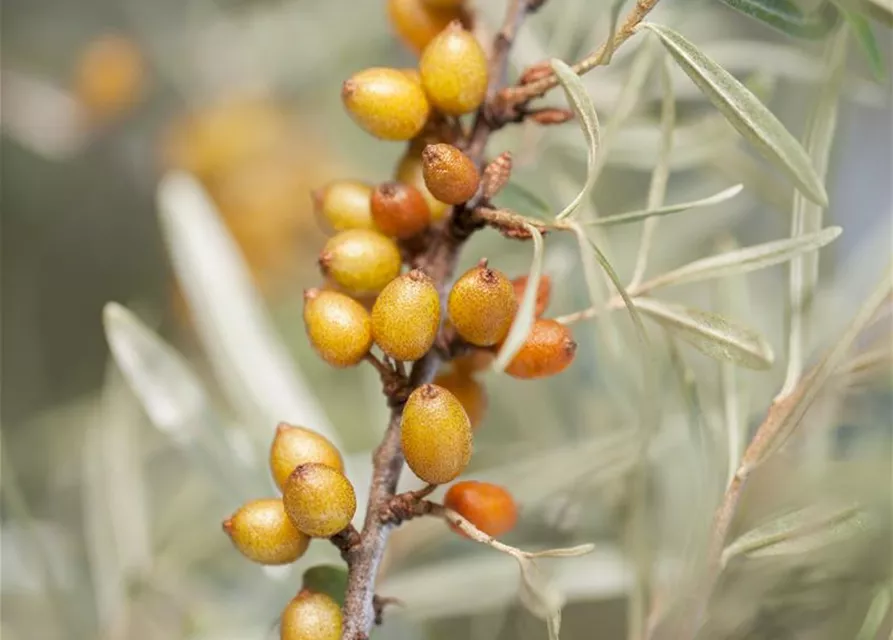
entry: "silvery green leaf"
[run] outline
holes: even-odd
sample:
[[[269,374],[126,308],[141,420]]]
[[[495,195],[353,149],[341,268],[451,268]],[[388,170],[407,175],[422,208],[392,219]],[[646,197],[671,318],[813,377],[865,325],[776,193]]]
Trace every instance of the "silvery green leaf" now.
[[[841,7],[841,11],[859,45],[862,50],[874,77],[879,82],[884,82],[886,77],[886,68],[881,50],[868,19],[856,10],[848,8]]]
[[[532,614],[545,621],[547,625],[549,640],[559,640],[561,621],[561,609],[564,604],[564,597],[551,581],[546,578],[533,560],[518,555],[516,556],[521,572],[521,581],[519,596],[521,602]]]
[[[534,250],[526,287],[520,304],[510,329],[492,365],[493,370],[502,373],[524,344],[535,320],[536,299],[543,268],[544,244],[541,233],[532,225],[525,225],[532,237]]]
[[[163,177],[158,189],[159,215],[175,272],[194,315],[199,336],[216,374],[231,401],[246,422],[258,421],[269,425],[271,430],[281,420],[311,428],[329,439],[338,447],[340,441],[314,396],[294,367],[251,280],[249,273],[237,246],[201,185],[188,174],[174,173]]]
[[[605,226],[637,222],[655,216],[663,216],[686,211],[692,209],[707,207],[722,203],[738,195],[743,189],[742,183],[734,186],[712,195],[701,199],[659,207],[652,209],[646,209],[597,218],[584,222],[588,226]]]
[[[836,239],[843,230],[839,227],[829,227],[815,233],[755,245],[708,257],[694,262],[656,277],[648,282],[645,288],[650,291],[663,286],[676,285],[743,274],[782,263],[808,252],[815,251]]]
[[[587,144],[587,178],[582,188],[576,197],[556,216],[557,221],[566,218],[576,210],[593,185],[596,175],[594,170],[599,146],[599,124],[595,108],[580,78],[567,64],[560,60],[554,58],[550,63],[566,95],[569,104],[582,128]]]
[[[730,361],[747,368],[756,369],[767,369],[771,367],[774,357],[771,347],[757,332],[737,324],[718,314],[668,303],[651,298],[640,297],[633,300],[637,309],[650,317],[705,354],[716,359]]]
[[[758,149],[765,157],[790,176],[808,197],[822,206],[827,206],[828,200],[824,186],[804,149],[769,110],[747,89],[736,79],[685,38],[670,28],[653,23],[644,23],[640,26],[655,33],[683,70],[721,112],[735,129]]]
[[[791,0],[720,0],[725,4],[788,35],[801,38],[816,39],[821,38],[828,34],[838,21],[838,13],[834,6],[826,2],[819,7],[812,11],[804,12]]]
[[[755,557],[764,557],[808,553],[850,537],[863,530],[868,526],[866,513],[853,505],[844,506],[836,505],[811,505],[811,506],[788,513],[762,525],[742,535],[725,548],[722,555],[722,564],[727,564],[732,558],[740,556]]]

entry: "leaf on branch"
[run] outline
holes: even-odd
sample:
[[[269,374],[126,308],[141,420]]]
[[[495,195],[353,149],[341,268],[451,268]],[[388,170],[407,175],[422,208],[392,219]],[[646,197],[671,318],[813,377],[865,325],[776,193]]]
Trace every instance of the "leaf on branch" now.
[[[712,103],[716,106],[734,128],[761,152],[768,159],[791,177],[803,193],[822,206],[827,206],[828,200],[824,186],[804,149],[769,110],[743,85],[728,72],[681,35],[668,27],[653,23],[643,23],[639,26],[654,32],[679,65]]]
[[[689,283],[747,273],[782,263],[809,252],[817,250],[835,240],[842,232],[841,227],[829,227],[815,233],[764,243],[727,252],[701,259],[656,277],[648,282],[646,288],[650,291],[660,287]]]
[[[560,60],[554,58],[550,63],[560,84],[565,92],[568,102],[582,128],[587,144],[587,175],[585,183],[578,194],[562,211],[557,214],[556,219],[561,220],[571,215],[577,208],[593,186],[596,176],[595,168],[600,139],[599,124],[594,105],[586,90],[585,86],[580,78],[567,64]]]
[[[547,625],[549,640],[559,640],[561,621],[561,609],[564,604],[564,597],[558,590],[542,573],[534,561],[523,556],[516,556],[521,572],[521,583],[519,591],[519,597],[521,602],[527,610],[537,617],[545,621]]]
[[[838,13],[835,7],[826,1],[819,7],[807,13],[802,12],[797,5],[789,0],[720,0],[725,4],[738,11],[786,34],[795,37],[811,39],[820,39],[827,35],[838,22]]]
[[[823,504],[811,506],[788,513],[745,533],[726,547],[722,555],[722,564],[725,565],[735,557],[744,556],[751,558],[790,555],[814,552],[822,548],[851,537],[864,530],[868,525],[866,513],[857,506],[851,505],[844,506]]]
[[[520,304],[510,329],[499,352],[492,365],[493,370],[500,372],[504,370],[523,346],[534,323],[539,283],[542,275],[544,254],[544,242],[541,234],[533,225],[525,224],[525,228],[530,232],[533,242],[534,251],[526,287]]]
[[[588,220],[583,223],[588,226],[604,226],[633,223],[647,219],[654,216],[663,216],[694,209],[707,207],[727,201],[739,194],[743,189],[742,183],[702,199],[649,209],[645,209]]]
[[[705,354],[715,359],[730,361],[750,369],[769,369],[774,361],[772,349],[762,336],[750,329],[737,324],[722,316],[714,313],[663,302],[655,299],[642,297],[633,300],[637,309],[650,317]]]
[[[852,9],[841,7],[840,10],[865,57],[872,74],[877,82],[882,83],[886,78],[886,68],[880,48],[869,21],[866,17]]]

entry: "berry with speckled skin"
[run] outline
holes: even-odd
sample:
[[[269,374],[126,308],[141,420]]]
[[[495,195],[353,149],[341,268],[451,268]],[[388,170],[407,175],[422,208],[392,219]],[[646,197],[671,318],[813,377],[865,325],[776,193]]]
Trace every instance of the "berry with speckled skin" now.
[[[510,493],[502,487],[491,483],[472,481],[463,481],[451,486],[444,497],[444,506],[461,515],[481,531],[492,537],[498,537],[512,530],[517,522],[517,507]],[[451,525],[454,531],[464,536],[462,531]]]
[[[547,308],[550,300],[551,292],[551,278],[547,275],[543,275],[539,281],[536,294],[535,313],[536,318],[540,318]],[[517,300],[520,306],[528,281],[528,276],[524,275],[514,279],[512,282]]]
[[[568,327],[552,319],[537,319],[520,350],[506,367],[505,372],[514,377],[524,379],[532,379],[546,377],[559,373],[568,367],[573,361],[577,346]]]
[[[341,609],[336,601],[326,594],[314,592],[304,589],[298,593],[296,597],[290,601],[283,611],[280,618],[280,640],[340,640],[342,632],[343,616]]]
[[[315,211],[322,220],[325,226],[336,231],[341,231],[351,229],[376,229],[371,212],[371,206],[372,186],[356,180],[336,180],[311,193]]]
[[[461,337],[472,344],[483,347],[495,345],[503,340],[507,334],[517,311],[517,301],[512,284],[502,272],[480,265],[469,270],[456,281],[449,295],[447,307],[450,321]]]
[[[269,463],[273,477],[280,490],[284,489],[287,480],[296,467],[311,462],[324,464],[338,471],[343,473],[343,460],[337,448],[325,437],[309,429],[297,426],[293,426],[283,422],[278,425],[270,450]]]
[[[450,204],[459,204],[467,201],[475,194],[480,183],[480,173],[472,160],[465,154],[457,148],[448,144],[441,143],[426,146],[421,155],[424,181],[428,189],[434,197],[443,202]]]
[[[430,105],[426,96],[420,85],[402,71],[389,68],[372,68],[359,72],[343,83],[341,95],[343,103],[351,117],[364,129],[373,136],[387,140],[409,140],[418,134],[424,126],[430,112]]]
[[[279,565],[294,562],[303,555],[309,544],[309,538],[295,527],[286,514],[282,500],[277,498],[253,500],[244,505],[223,523],[223,528],[239,551],[252,561],[267,565]]]
[[[398,247],[393,240],[376,231],[365,229],[351,229],[337,234],[326,243],[319,259],[320,267],[325,275],[332,278],[336,283],[352,294],[360,295],[380,292],[384,287],[399,274],[402,260]]]
[[[473,111],[479,107],[485,98],[488,86],[488,68],[486,56],[482,48],[472,33],[463,28],[459,21],[453,21],[426,46],[420,59],[419,68],[423,88],[431,103],[441,112],[452,115],[461,115]]]
[[[425,183],[420,152],[411,149],[400,159],[395,172],[395,177],[398,181],[415,187],[423,197],[428,205],[432,223],[441,220],[449,209],[450,205],[435,198],[428,189]]]
[[[392,181],[378,185],[371,194],[371,214],[377,228],[386,235],[402,239],[412,237],[426,228],[431,221],[431,214],[428,205],[423,196],[413,185]]]
[[[326,465],[317,463],[307,463],[296,468],[286,481],[283,497],[286,513],[298,530],[311,537],[329,538],[349,525],[356,509],[356,498],[354,490],[348,479],[340,472]]]
[[[389,21],[399,37],[409,48],[418,53],[445,28],[453,21],[462,17],[461,8],[439,8],[431,5],[422,0],[388,0],[387,6]]]
[[[461,403],[468,417],[473,430],[478,428],[485,414],[487,405],[487,396],[483,385],[471,375],[467,369],[457,369],[453,371],[441,373],[434,379],[433,383],[451,392]]]
[[[431,278],[419,270],[414,270],[391,281],[380,293],[373,307],[372,314],[372,332],[375,343],[388,355],[398,360],[405,361],[418,360],[429,351],[435,340],[440,323],[440,302],[438,293]]]
[[[432,384],[427,384],[419,387],[411,393],[404,407],[402,418],[401,441],[406,462],[412,471],[423,481],[433,484],[441,484],[451,481],[461,474],[469,462],[472,451],[472,431],[468,416],[457,398],[447,390]]]
[[[316,351],[327,363],[340,368],[352,366],[360,362],[369,350],[372,343],[371,322],[369,313],[362,305],[346,295],[338,292],[310,289],[305,292],[303,317],[308,338]]]

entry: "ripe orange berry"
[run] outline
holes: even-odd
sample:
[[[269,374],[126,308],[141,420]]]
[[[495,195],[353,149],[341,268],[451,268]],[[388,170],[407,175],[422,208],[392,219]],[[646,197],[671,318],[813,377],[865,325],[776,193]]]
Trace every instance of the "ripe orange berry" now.
[[[400,70],[388,68],[370,68],[356,74],[343,83],[341,95],[343,102],[349,114],[359,125],[373,136],[387,140],[409,140],[421,131],[430,113],[430,106],[427,98],[420,85]]]
[[[503,273],[485,266],[476,266],[461,276],[454,285],[449,295],[447,307],[450,321],[461,337],[475,346],[492,346],[502,341],[509,331],[517,310],[517,301],[512,284]]]
[[[316,351],[329,364],[340,368],[352,366],[360,362],[369,350],[372,344],[371,321],[368,311],[357,302],[344,294],[333,291],[321,291],[316,288],[305,291],[303,317],[308,338]]]
[[[286,514],[282,500],[277,498],[253,500],[244,505],[223,523],[223,528],[239,551],[252,561],[267,565],[279,565],[294,562],[303,555],[309,544],[309,538],[295,527]]]
[[[350,482],[341,472],[326,465],[318,463],[306,463],[296,468],[289,477],[285,485],[283,499],[285,510],[295,527],[308,536],[326,538],[338,533],[350,524],[356,509],[356,498],[354,490]]]
[[[75,70],[74,89],[77,98],[92,116],[99,118],[108,118],[118,115],[135,104],[142,96],[145,89],[146,64],[141,51],[134,41],[121,35],[105,35],[90,42],[80,57]]]
[[[313,192],[312,197],[315,210],[329,228],[339,231],[351,229],[376,229],[375,224],[372,218],[371,207],[372,186],[356,180],[337,180]]]
[[[280,623],[280,640],[340,640],[342,632],[343,616],[341,609],[337,602],[326,594],[314,592],[304,589],[298,593],[296,597],[290,601],[281,614]]]
[[[473,430],[479,426],[485,414],[487,406],[487,396],[483,385],[466,370],[457,369],[453,371],[441,373],[434,379],[433,384],[442,387],[452,393],[462,405],[468,417]]]
[[[310,462],[325,464],[343,473],[343,460],[337,448],[325,437],[311,430],[282,422],[277,426],[276,433],[271,446],[269,460],[271,471],[277,485],[282,491],[288,478],[297,466]]]
[[[475,194],[480,183],[480,173],[471,159],[456,147],[443,143],[426,146],[422,152],[422,166],[425,183],[429,190],[438,200],[450,204],[459,204],[467,201]]]
[[[430,222],[431,214],[428,205],[423,196],[414,186],[400,182],[386,182],[377,186],[371,196],[371,214],[375,224],[383,234],[403,239],[411,237],[417,234],[427,227]]]
[[[464,0],[423,0],[426,5],[433,8],[450,9],[458,9],[463,6]]]
[[[569,366],[573,360],[577,346],[568,327],[552,319],[537,319],[534,324],[524,344],[506,368],[505,372],[516,378],[527,379],[547,377],[559,373]]]
[[[418,360],[429,351],[435,340],[440,323],[440,299],[436,288],[430,277],[420,270],[414,270],[391,281],[378,296],[372,310],[372,330],[374,342],[388,355],[398,360],[405,361]]]
[[[422,85],[432,105],[442,112],[451,115],[461,115],[473,111],[479,107],[485,98],[488,86],[488,66],[486,56],[482,48],[472,33],[463,28],[459,21],[453,21],[426,46],[419,61],[419,69],[422,80]]]
[[[539,318],[545,311],[549,303],[551,294],[551,278],[547,275],[543,275],[539,281],[536,294],[535,317]],[[512,282],[518,303],[520,306],[528,280],[528,276],[524,275],[514,279]]]
[[[444,497],[444,506],[458,513],[480,530],[492,537],[498,537],[512,530],[517,522],[517,507],[510,493],[502,487],[491,483],[472,481],[462,481],[451,486]],[[466,535],[457,528],[452,527],[457,532]]]
[[[417,154],[410,150],[401,158],[396,168],[395,177],[398,181],[415,187],[421,194],[428,205],[432,222],[440,221],[451,206],[436,199],[428,189],[425,183],[420,152]]]
[[[319,263],[324,275],[331,277],[336,283],[352,294],[360,295],[379,292],[389,282],[400,273],[402,259],[398,248],[393,240],[376,231],[365,229],[352,229],[338,233],[327,242],[319,259]]]
[[[401,441],[406,463],[420,479],[432,484],[442,484],[452,480],[462,473],[470,460],[472,449],[472,432],[469,419],[458,399],[445,389],[432,384],[427,384],[419,387],[410,394],[403,411]]]
[[[468,375],[487,369],[492,363],[495,358],[495,353],[492,349],[474,348],[466,354],[455,358],[452,362],[455,371]]]
[[[400,39],[411,49],[418,53],[452,21],[461,18],[462,14],[461,10],[457,8],[440,8],[432,6],[424,0],[388,0],[388,14],[390,22]]]

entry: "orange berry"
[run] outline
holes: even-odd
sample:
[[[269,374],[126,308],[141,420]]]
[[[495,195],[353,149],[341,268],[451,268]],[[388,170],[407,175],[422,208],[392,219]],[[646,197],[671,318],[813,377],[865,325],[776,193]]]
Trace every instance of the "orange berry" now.
[[[79,58],[75,71],[74,90],[78,99],[90,114],[98,118],[108,118],[118,115],[132,106],[141,98],[145,88],[146,64],[142,53],[134,41],[122,35],[105,35],[90,42]]]
[[[512,530],[517,522],[518,512],[515,502],[510,493],[502,487],[491,483],[472,481],[462,481],[451,486],[444,497],[444,506],[465,518],[481,531],[492,537],[498,537]],[[459,534],[466,535],[455,527],[451,527]]]
[[[411,237],[417,234],[427,227],[430,222],[431,214],[428,205],[423,196],[415,187],[399,182],[386,182],[377,186],[371,195],[371,214],[375,224],[383,234],[403,239]]]
[[[311,430],[282,422],[277,426],[276,433],[271,446],[269,460],[271,471],[277,485],[282,491],[288,478],[296,467],[306,463],[313,462],[327,465],[343,473],[343,460],[337,448],[325,437]]]
[[[536,294],[535,317],[539,318],[545,311],[550,301],[551,289],[551,278],[547,275],[543,275],[539,281]],[[528,276],[524,275],[514,279],[512,282],[518,303],[520,306],[528,280]]]
[[[420,359],[429,351],[435,340],[440,324],[440,301],[437,289],[430,277],[420,270],[414,270],[393,280],[381,291],[372,309],[372,325],[373,339],[386,354],[400,361],[414,361]]]
[[[333,291],[321,291],[316,288],[305,291],[303,317],[306,331],[311,344],[323,360],[335,367],[342,368],[352,366],[361,361],[368,352],[372,342],[371,323],[369,312],[360,304],[346,295]]]
[[[422,130],[430,112],[430,106],[426,96],[420,85],[400,70],[388,68],[370,68],[356,74],[344,82],[341,94],[343,102],[349,114],[359,125],[373,136],[387,140],[409,140]]]
[[[446,27],[451,21],[462,18],[462,11],[457,8],[440,8],[432,6],[424,0],[388,0],[387,9],[390,23],[406,46],[418,53]]]
[[[340,532],[350,524],[356,510],[356,498],[354,490],[350,482],[341,472],[326,465],[317,463],[306,463],[296,468],[286,482],[283,495],[285,510],[295,527],[308,536],[326,538]]]
[[[375,224],[372,218],[371,207],[372,186],[356,180],[338,180],[312,192],[312,198],[315,210],[329,228],[339,231],[351,229],[376,229]]]
[[[492,346],[502,341],[508,333],[517,311],[517,301],[512,284],[502,272],[483,266],[476,266],[465,273],[456,281],[449,295],[447,307],[450,321],[461,337],[475,346]]]
[[[467,353],[454,359],[452,363],[455,370],[466,375],[470,375],[476,372],[489,368],[495,358],[494,350],[481,348],[473,348]]]
[[[461,115],[475,110],[481,105],[486,96],[488,85],[488,65],[486,55],[474,35],[468,31],[457,20],[452,22],[425,47],[419,62],[419,69],[424,90],[433,106],[441,112],[451,115]]]
[[[487,406],[487,396],[483,385],[465,370],[456,369],[450,372],[441,373],[434,379],[433,384],[440,386],[452,393],[459,401],[463,407],[468,417],[473,430],[479,426],[485,414]]]
[[[342,632],[343,618],[341,608],[335,600],[328,595],[303,589],[297,596],[288,603],[280,617],[280,640],[340,640]]]
[[[430,7],[444,9],[458,9],[462,7],[464,3],[464,0],[423,0],[426,5]]]
[[[552,319],[537,319],[520,350],[505,369],[506,373],[516,378],[527,379],[547,377],[559,373],[569,366],[573,360],[577,346],[568,327]]]
[[[295,527],[286,514],[282,500],[277,498],[253,500],[244,505],[223,523],[223,528],[239,551],[249,559],[260,564],[273,565],[287,564],[295,561],[303,555],[309,544],[309,538]]]
[[[422,152],[422,166],[425,183],[428,189],[438,200],[450,204],[459,204],[467,201],[475,194],[480,183],[480,173],[471,159],[456,147],[443,143],[426,146]]]
[[[336,283],[352,294],[360,295],[380,292],[384,287],[400,273],[402,261],[399,249],[393,240],[376,231],[365,229],[350,229],[339,233],[330,239],[326,244],[319,259],[319,263],[324,275],[331,277]]]
[[[425,384],[414,390],[405,403],[402,417],[401,442],[406,461],[411,470],[421,479],[432,484],[441,484],[451,481],[461,474],[469,462],[472,451],[472,431],[468,416],[457,398],[447,390],[432,384]]]
[[[416,153],[411,149],[400,159],[395,172],[395,177],[398,181],[415,187],[421,194],[428,205],[432,223],[442,219],[451,206],[446,203],[437,200],[428,189],[425,183],[420,151]]]

